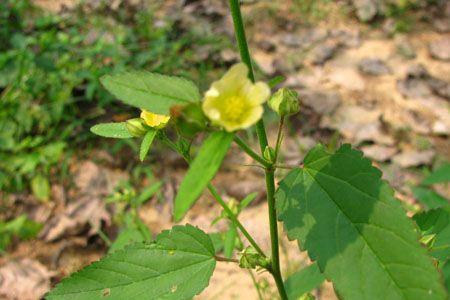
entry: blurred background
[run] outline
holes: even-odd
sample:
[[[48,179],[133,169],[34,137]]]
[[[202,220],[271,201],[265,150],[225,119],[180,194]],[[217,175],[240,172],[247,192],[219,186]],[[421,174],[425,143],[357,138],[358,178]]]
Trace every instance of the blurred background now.
[[[118,102],[99,83],[100,76],[124,70],[140,69],[190,78],[204,90],[230,66],[239,60],[226,0],[1,0],[0,5],[0,299],[39,299],[62,278],[132,240],[149,240],[162,230],[172,227],[171,211],[173,199],[186,168],[183,160],[156,144],[145,162],[140,164],[137,154],[140,140],[110,140],[94,136],[88,129],[98,122],[122,121],[138,116],[139,112]],[[450,1],[442,0],[256,0],[243,2],[243,13],[258,80],[279,80],[279,85],[295,89],[300,94],[301,112],[289,119],[281,155],[287,165],[298,165],[311,147],[320,142],[332,150],[345,141],[354,144],[381,169],[407,211],[414,212],[450,198],[450,186],[423,184],[422,179],[439,168],[450,174]],[[215,182],[225,199],[240,201],[252,192],[255,200],[241,213],[240,220],[267,250],[269,241],[262,170],[246,166],[253,162],[233,148]],[[208,288],[198,299],[258,299],[252,280],[257,281],[264,299],[276,298],[273,283],[266,274],[250,276],[233,265],[219,264]],[[226,219],[212,224],[221,211],[206,193],[181,223],[192,223],[212,233],[217,250],[222,252],[224,235],[228,227]],[[309,263],[294,243],[283,240],[283,269],[287,276]],[[318,299],[337,299],[330,285],[326,283],[314,292]],[[269,112],[265,115],[271,142],[276,138],[276,117]],[[249,130],[243,134],[256,146],[255,133]]]

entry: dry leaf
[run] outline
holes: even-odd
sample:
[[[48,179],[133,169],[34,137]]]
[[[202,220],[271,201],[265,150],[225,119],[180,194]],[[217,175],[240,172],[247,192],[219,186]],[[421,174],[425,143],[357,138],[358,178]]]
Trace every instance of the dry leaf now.
[[[11,261],[0,268],[0,298],[3,298],[11,300],[29,300],[40,299],[50,288],[50,278],[55,274],[37,261],[26,258],[19,261]]]
[[[106,210],[104,201],[98,198],[85,196],[73,203],[70,203],[62,214],[54,216],[45,226],[39,236],[46,241],[53,241],[64,236],[75,235],[83,231],[86,225],[90,225],[89,235],[97,233],[101,226],[102,221],[108,224],[110,223],[110,216]]]

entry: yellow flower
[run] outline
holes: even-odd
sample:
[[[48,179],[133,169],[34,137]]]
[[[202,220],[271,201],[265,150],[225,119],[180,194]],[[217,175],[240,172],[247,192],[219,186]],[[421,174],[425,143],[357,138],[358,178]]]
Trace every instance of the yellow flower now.
[[[270,90],[267,84],[262,82],[253,83],[247,78],[248,70],[246,64],[241,63],[233,65],[224,76],[218,81],[213,82],[210,88],[205,94],[204,100],[202,108],[206,116],[211,120],[213,124],[224,127],[226,131],[231,132],[240,129],[247,128],[256,123],[261,117],[263,113],[263,108],[262,104],[266,101],[270,94]]]
[[[170,116],[156,114],[145,110],[142,110],[140,117],[145,121],[146,125],[147,125],[154,128],[161,128],[165,127],[168,122],[170,118]]]

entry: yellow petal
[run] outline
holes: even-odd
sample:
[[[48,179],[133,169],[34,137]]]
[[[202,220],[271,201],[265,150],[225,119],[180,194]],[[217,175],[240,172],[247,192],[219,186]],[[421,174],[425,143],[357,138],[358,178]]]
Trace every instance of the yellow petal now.
[[[246,92],[246,97],[250,100],[252,104],[257,105],[266,102],[270,95],[270,89],[268,85],[266,83],[262,82],[255,82],[257,83],[251,85]]]
[[[264,110],[262,105],[254,107],[253,107],[249,113],[248,118],[241,124],[241,128],[244,129],[248,128],[259,121],[261,118],[263,114]]]
[[[262,103],[264,103],[270,95],[270,90],[267,84],[260,82],[254,84],[247,78],[248,70],[245,64],[241,63],[233,66],[220,80],[214,82],[206,93],[202,106],[204,112],[214,125],[222,126],[225,130],[230,132],[241,129],[247,128],[256,123],[261,117],[263,113],[263,108]]]
[[[145,121],[146,125],[156,128],[161,128],[165,126],[168,122],[170,118],[170,116],[156,114],[149,111],[143,110],[142,111],[140,117]]]
[[[240,90],[247,84],[251,83],[247,76],[248,74],[248,69],[246,65],[242,63],[234,65],[225,73],[221,79],[212,83],[211,88],[207,92],[205,96],[216,97],[220,96],[224,96],[236,93]]]

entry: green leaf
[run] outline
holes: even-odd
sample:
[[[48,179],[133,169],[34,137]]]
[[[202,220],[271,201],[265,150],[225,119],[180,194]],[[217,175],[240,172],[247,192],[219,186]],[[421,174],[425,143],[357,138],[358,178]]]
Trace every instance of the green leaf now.
[[[26,214],[23,214],[5,224],[4,230],[12,233],[21,239],[28,239],[36,237],[39,232],[42,228],[42,224],[35,222],[29,219]]]
[[[50,194],[50,185],[47,178],[41,174],[37,174],[31,181],[31,189],[35,197],[41,201],[48,201]]]
[[[162,181],[159,181],[143,189],[135,199],[133,199],[133,202],[132,202],[134,206],[138,206],[141,205],[150,199],[153,195],[159,191],[163,183]]]
[[[428,211],[419,213],[414,215],[413,219],[415,220],[421,231],[423,236],[429,236],[433,237],[432,242],[430,246],[430,254],[434,257],[438,259],[443,262],[450,258],[450,213],[448,209],[444,208],[438,208]]]
[[[183,105],[200,101],[201,97],[198,89],[195,84],[190,81],[183,78],[162,75],[154,73],[137,71],[113,75],[102,76],[101,81],[104,87],[116,97],[125,103],[132,106],[150,111],[154,113],[168,115],[171,107],[175,105]]]
[[[413,187],[412,190],[414,197],[428,209],[432,209],[442,207],[450,206],[450,204],[447,199],[446,199],[434,191],[428,188],[422,187]]]
[[[305,294],[317,288],[325,281],[325,277],[320,271],[316,263],[314,263],[302,269],[288,277],[284,284],[286,289],[287,294],[289,299],[296,299]]]
[[[381,172],[373,166],[369,160],[362,157],[362,153],[353,149],[348,145],[344,145],[333,154],[327,152],[320,144],[310,151],[304,161],[304,167],[292,170],[281,182],[276,197],[279,218],[283,223],[290,239],[297,239],[302,249],[307,250],[311,259],[315,261],[327,279],[332,281],[337,292],[345,300],[358,299],[446,299],[446,293],[440,282],[440,276],[425,248],[420,245],[415,227],[393,195],[393,191],[387,183],[381,180]]]
[[[233,224],[230,224],[228,231],[226,233],[224,243],[224,256],[227,258],[231,258],[236,245],[237,231]]]
[[[251,202],[255,200],[258,193],[257,192],[253,192],[253,193],[247,195],[239,204],[239,209],[240,211],[246,208]]]
[[[442,265],[441,270],[444,278],[445,286],[448,289],[446,290],[450,290],[450,261],[447,261]]]
[[[221,252],[223,250],[224,246],[224,239],[223,235],[225,235],[221,232],[213,232],[215,233],[210,233],[209,235],[213,243],[215,251],[216,254]]]
[[[106,298],[119,300],[126,299],[190,299],[204,289],[207,285],[215,267],[214,250],[211,240],[207,234],[195,227],[188,225],[186,226],[175,226],[169,231],[162,232],[152,244],[137,243],[129,246],[122,250],[115,251],[102,259],[65,279],[52,290],[45,299],[81,299],[85,300]]]
[[[271,89],[276,87],[279,84],[286,80],[286,78],[280,75],[279,75],[277,76],[276,76],[272,78],[268,81],[268,84]]]
[[[23,240],[33,238],[38,234],[42,227],[42,224],[33,221],[29,219],[26,214],[22,214],[14,219],[5,223],[0,221],[0,250],[5,250],[10,243],[13,236],[15,236]]]
[[[108,252],[111,253],[123,249],[128,245],[139,242],[143,242],[145,241],[145,237],[144,236],[139,229],[135,228],[126,228],[121,231],[120,232],[115,240],[111,245]]]
[[[450,182],[450,163],[446,163],[440,167],[436,170],[431,173],[427,178],[426,177],[422,183],[422,184],[427,185],[429,185],[441,183]]]
[[[234,134],[222,131],[218,131],[212,133],[205,141],[191,165],[186,175],[181,184],[177,195],[174,202],[174,217],[176,221],[179,221],[198,198],[201,194],[207,185],[217,172],[231,144]]]
[[[149,129],[145,135],[142,141],[140,148],[139,156],[141,161],[143,162],[145,158],[158,131],[154,129]]]
[[[126,126],[126,122],[120,122],[118,123],[103,123],[95,125],[90,129],[92,133],[93,133],[100,136],[111,138],[117,138],[122,139],[131,138],[133,137],[129,132]]]

